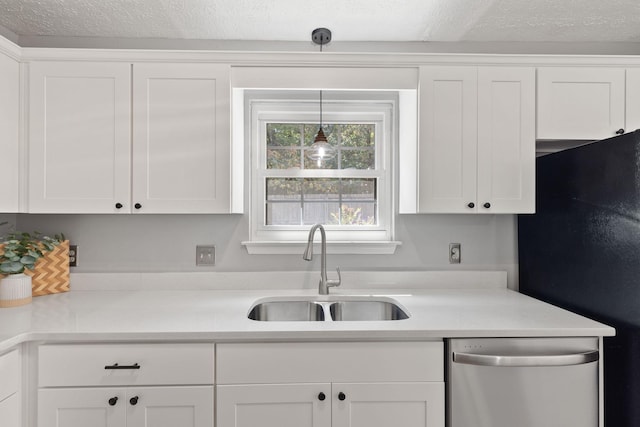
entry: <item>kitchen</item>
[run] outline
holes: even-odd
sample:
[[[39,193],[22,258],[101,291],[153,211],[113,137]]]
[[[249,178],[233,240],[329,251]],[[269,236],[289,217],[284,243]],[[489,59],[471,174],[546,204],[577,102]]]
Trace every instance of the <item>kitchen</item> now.
[[[307,273],[301,275],[305,289],[313,289],[317,280],[318,262],[308,263],[302,260],[303,244],[295,253],[276,255],[250,255],[241,243],[251,234],[248,215],[196,215],[174,214],[159,215],[85,214],[17,214],[6,214],[8,220],[22,230],[64,231],[81,250],[72,288],[80,290],[84,284],[91,285],[85,278],[92,273],[121,273],[116,285],[126,289],[127,282],[138,282],[143,273],[171,273],[171,279],[161,279],[169,289],[173,280],[194,281],[193,287],[204,286],[222,273],[249,272],[264,280],[250,286],[260,289],[273,281],[275,289],[280,286],[276,272],[285,271],[296,277],[296,272]],[[371,270],[372,259],[378,271],[506,271],[508,288],[516,289],[518,285],[517,229],[515,215],[452,215],[442,213],[426,215],[396,215],[394,240],[401,242],[394,255],[329,255],[330,267],[339,266],[344,270],[343,287],[354,287],[358,278],[344,273]],[[340,38],[335,26],[331,26],[336,38],[320,56],[318,48],[309,41],[310,31],[318,25],[315,20],[297,43],[256,43],[260,50],[298,50],[299,57],[295,53],[272,53],[256,54],[244,60],[255,65],[274,58],[295,63],[300,58],[310,65],[324,65],[326,61],[335,64],[342,60]],[[16,41],[25,43],[25,50],[19,53],[23,60],[63,60],[65,55],[30,46],[49,47],[46,36],[24,35]],[[575,49],[582,53],[623,53],[634,46],[623,43],[597,44],[577,43]],[[216,245],[216,265],[212,267],[195,267],[195,245]],[[583,58],[576,62],[599,67],[603,64],[618,67],[633,67],[637,61],[630,55],[611,59]],[[128,51],[122,59],[134,62],[144,60],[153,61],[174,59],[181,55],[175,53],[165,56],[161,53],[146,52],[141,56]],[[449,243],[461,242],[462,261],[460,265],[449,264]],[[551,47],[539,42],[530,53],[555,53],[555,48],[570,53],[568,44]],[[527,60],[536,64],[575,65],[572,61],[552,57]],[[130,46],[150,47],[161,46],[161,41],[129,39]],[[400,54],[391,57],[394,64],[416,64],[416,59]],[[225,50],[239,49],[249,42],[229,42]],[[457,56],[435,58],[450,65],[461,60]],[[163,41],[164,49],[180,47],[180,41]],[[66,39],[79,48],[92,40]],[[185,58],[200,61],[205,52],[193,53]],[[238,54],[223,52],[221,58],[235,57],[232,62],[239,61]],[[357,48],[375,50],[375,44],[360,43]],[[105,59],[100,52],[85,53],[94,59]],[[528,61],[519,57],[506,59],[506,64],[512,65],[521,60]],[[397,45],[384,44],[381,40],[381,49],[396,49]],[[362,59],[364,64],[379,63],[379,59]],[[183,42],[183,46],[193,49],[198,43]],[[404,49],[422,49],[414,44],[406,44]],[[353,44],[345,41],[344,50],[353,49]],[[492,47],[485,43],[481,49],[498,49],[497,45]],[[27,212],[23,207],[9,212]],[[287,286],[297,287],[292,278]],[[17,48],[9,47],[14,56]],[[461,49],[459,44],[448,48]],[[433,48],[447,49],[446,45]],[[498,61],[494,56],[488,62]],[[471,58],[467,64],[479,59]]]

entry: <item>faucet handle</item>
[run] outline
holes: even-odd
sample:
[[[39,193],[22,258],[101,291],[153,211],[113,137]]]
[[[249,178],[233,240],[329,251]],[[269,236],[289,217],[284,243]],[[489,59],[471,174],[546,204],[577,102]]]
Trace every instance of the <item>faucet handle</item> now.
[[[337,287],[341,285],[341,274],[340,269],[338,266],[336,269],[338,275],[338,279],[336,280],[328,280],[326,281],[327,287]]]

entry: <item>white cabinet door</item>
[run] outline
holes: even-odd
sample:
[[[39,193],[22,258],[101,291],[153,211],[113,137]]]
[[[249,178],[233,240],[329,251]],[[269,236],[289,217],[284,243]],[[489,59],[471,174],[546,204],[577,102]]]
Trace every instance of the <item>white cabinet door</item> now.
[[[5,55],[0,53],[0,100],[0,156],[2,160],[2,185],[0,185],[0,212],[6,213],[19,211],[19,135],[19,112],[20,108],[19,95],[20,82],[19,63],[15,60]]]
[[[15,349],[0,357],[0,425],[3,427],[20,427],[21,411],[21,381],[22,377],[21,364],[21,356],[19,350]]]
[[[2,427],[21,427],[20,416],[20,398],[19,393],[16,392],[10,396],[0,401],[0,418]]]
[[[438,382],[431,383],[374,383],[352,384],[332,384],[333,394],[332,427],[386,427],[391,426],[414,427],[441,427],[445,425],[444,412],[444,383]]]
[[[130,143],[131,139],[130,110],[130,64],[113,63],[61,62],[32,62],[29,66],[29,213],[109,213],[130,210]],[[116,208],[116,204],[122,204],[122,209]]]
[[[126,419],[128,427],[212,427],[214,423],[214,395],[213,386],[203,386],[201,387],[169,387],[135,388],[127,389],[127,396],[126,400],[127,412]]]
[[[254,385],[226,385],[217,387],[217,427],[331,427],[331,386],[327,384],[276,384]]]
[[[475,211],[476,195],[477,107],[477,69],[473,67],[446,67],[420,66],[419,111],[418,178],[418,213],[462,213]]]
[[[626,70],[626,105],[625,128],[626,132],[631,132],[640,129],[640,68],[630,68]]]
[[[625,70],[621,68],[590,68],[586,67],[564,68],[540,67],[537,71],[538,76],[537,89],[537,139],[560,139],[595,140],[613,137],[619,129],[625,129]]]
[[[133,102],[134,110],[133,133],[133,199],[134,211],[153,213],[230,213],[230,69],[229,65],[207,64],[133,64]]]
[[[477,208],[479,213],[533,213],[535,209],[535,68],[481,67],[478,71],[478,158]]]
[[[39,389],[38,394],[38,416],[37,427],[124,427],[126,422],[126,394],[124,388],[70,388],[66,389]]]

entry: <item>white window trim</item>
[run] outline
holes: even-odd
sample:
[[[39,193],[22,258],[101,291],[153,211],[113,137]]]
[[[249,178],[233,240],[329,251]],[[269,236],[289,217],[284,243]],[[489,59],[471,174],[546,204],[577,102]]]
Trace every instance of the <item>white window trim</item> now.
[[[348,173],[351,177],[379,177],[378,192],[379,225],[375,227],[344,227],[326,226],[328,253],[341,254],[393,254],[400,242],[394,241],[395,231],[395,217],[394,174],[392,168],[397,138],[397,103],[393,95],[376,93],[360,94],[325,94],[323,104],[323,122],[349,122],[348,115],[358,118],[350,121],[363,121],[377,124],[376,136],[383,139],[376,142],[376,171],[355,170]],[[264,92],[247,95],[245,117],[250,121],[245,129],[251,152],[249,183],[251,187],[249,215],[250,240],[242,243],[250,254],[294,254],[303,252],[310,227],[264,226],[264,181],[268,173],[261,165],[265,165],[266,151],[261,145],[267,121],[316,122],[318,118],[318,100],[316,94],[295,92],[287,93],[280,91],[274,100],[274,92],[266,96]],[[335,176],[343,171],[309,171],[308,176]],[[292,171],[291,176],[304,176],[307,171]],[[286,171],[278,176],[288,175]]]

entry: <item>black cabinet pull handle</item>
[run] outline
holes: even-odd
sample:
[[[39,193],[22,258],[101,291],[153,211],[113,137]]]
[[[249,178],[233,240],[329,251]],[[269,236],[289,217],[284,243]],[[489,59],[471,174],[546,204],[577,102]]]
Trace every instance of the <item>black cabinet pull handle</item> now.
[[[135,396],[131,398],[129,402],[130,402],[130,404],[135,406],[138,402],[139,398],[138,396]]]
[[[618,129],[615,133],[615,134],[620,135],[624,134],[625,132],[626,131],[622,128]]]
[[[319,392],[318,398],[320,401],[324,401],[326,399],[326,395],[322,392],[320,394]]]
[[[346,399],[346,395],[342,392],[341,391],[338,395],[338,399],[341,401],[344,401]]]
[[[113,397],[108,400],[108,404],[111,406],[115,406],[118,400],[118,397]]]
[[[470,208],[474,208],[475,207],[475,203],[471,202],[466,205]]]
[[[132,365],[120,365],[116,363],[112,365],[108,365],[103,368],[106,370],[118,370],[135,369],[139,369],[142,367],[137,363],[136,363]]]
[[[142,207],[143,206],[139,203],[137,203],[134,205],[135,209],[141,209]]]
[[[483,207],[488,209],[489,207],[490,209],[491,205],[489,202],[485,202],[487,203],[484,203]]]
[[[124,206],[120,203],[116,203],[115,205],[116,209],[120,209]]]

